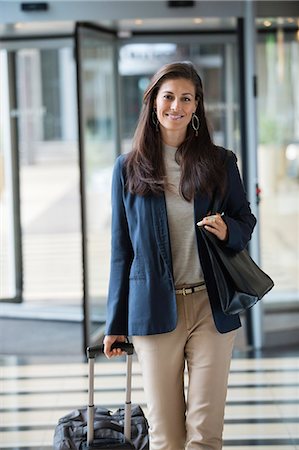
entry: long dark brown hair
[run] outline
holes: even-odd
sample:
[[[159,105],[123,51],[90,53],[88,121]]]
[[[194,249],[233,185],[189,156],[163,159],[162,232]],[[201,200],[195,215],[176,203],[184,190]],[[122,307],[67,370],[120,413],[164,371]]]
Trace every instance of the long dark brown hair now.
[[[180,193],[188,201],[192,201],[197,192],[206,192],[210,197],[215,189],[223,192],[225,184],[225,173],[219,151],[212,141],[208,129],[204,106],[202,81],[191,62],[177,62],[164,65],[153,77],[143,96],[143,103],[137,127],[134,135],[132,151],[126,156],[126,167],[127,187],[130,192],[138,195],[161,194],[167,185],[165,177],[165,168],[162,150],[163,146],[161,135],[153,121],[154,102],[161,86],[165,80],[180,79],[186,79],[192,82],[195,87],[196,98],[198,102],[196,113],[200,122],[200,126],[197,137],[189,122],[185,139],[176,151],[176,161],[181,165]]]

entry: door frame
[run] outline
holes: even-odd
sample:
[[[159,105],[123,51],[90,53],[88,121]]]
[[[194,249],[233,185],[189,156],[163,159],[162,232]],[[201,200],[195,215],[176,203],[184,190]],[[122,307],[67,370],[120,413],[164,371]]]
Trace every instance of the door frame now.
[[[11,209],[12,213],[11,221],[13,230],[12,234],[13,236],[13,260],[12,264],[14,288],[15,296],[0,298],[0,303],[21,303],[23,300],[23,254],[22,249],[20,205],[20,184],[19,161],[19,147],[17,125],[17,114],[11,114],[11,111],[16,111],[17,107],[16,72],[16,66],[15,51],[10,51],[6,46],[0,45],[0,51],[6,51],[6,72],[3,76],[6,78],[7,90],[7,107],[9,115],[6,129],[4,129],[4,134],[8,134],[7,138],[10,143],[10,153],[8,156],[9,160],[7,164],[9,172],[7,179],[8,188],[11,192],[11,196],[13,205]]]
[[[78,138],[79,150],[80,178],[81,217],[82,243],[82,266],[83,288],[83,352],[85,353],[88,346],[98,341],[103,336],[104,330],[104,325],[100,326],[93,334],[90,326],[91,320],[89,278],[88,255],[87,236],[88,232],[87,221],[87,204],[85,154],[84,133],[83,126],[84,122],[83,103],[84,99],[83,95],[82,82],[83,84],[81,69],[81,45],[80,30],[85,30],[97,33],[104,41],[108,41],[113,44],[113,62],[115,98],[115,102],[114,109],[117,113],[115,130],[116,148],[120,149],[119,114],[119,109],[117,106],[118,93],[119,85],[118,81],[117,58],[117,34],[113,31],[90,23],[82,22],[76,22],[75,27],[75,57],[76,65],[77,87]]]

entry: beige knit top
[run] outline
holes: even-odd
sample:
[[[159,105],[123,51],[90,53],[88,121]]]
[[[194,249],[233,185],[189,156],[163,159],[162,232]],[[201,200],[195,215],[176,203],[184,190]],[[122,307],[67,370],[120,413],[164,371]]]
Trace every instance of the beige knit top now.
[[[176,148],[164,144],[164,158],[166,170],[166,175],[170,188],[166,190],[165,194],[172,255],[173,268],[175,287],[178,288],[185,286],[195,285],[204,280],[198,254],[195,230],[194,209],[194,203],[186,201],[179,193],[180,172],[180,167],[175,160]]]

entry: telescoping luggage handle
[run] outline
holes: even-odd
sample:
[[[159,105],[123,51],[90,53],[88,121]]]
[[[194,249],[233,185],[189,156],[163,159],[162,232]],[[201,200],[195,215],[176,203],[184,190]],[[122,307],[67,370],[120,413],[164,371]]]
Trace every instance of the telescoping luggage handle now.
[[[92,444],[94,439],[94,365],[96,356],[103,353],[104,347],[103,345],[96,345],[87,348],[87,353],[89,370],[88,405],[87,428],[87,442],[88,446]],[[126,364],[127,362],[126,377],[126,398],[125,403],[124,426],[124,434],[126,439],[130,440],[131,436],[131,392],[132,370],[132,356],[134,352],[133,344],[126,342],[115,342],[111,347],[112,349],[119,348],[127,353]]]

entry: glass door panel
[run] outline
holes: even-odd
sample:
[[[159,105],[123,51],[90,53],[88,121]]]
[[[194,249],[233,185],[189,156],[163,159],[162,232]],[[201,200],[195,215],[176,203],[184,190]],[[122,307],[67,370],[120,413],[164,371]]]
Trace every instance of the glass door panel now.
[[[116,93],[115,70],[115,44],[113,36],[103,34],[95,29],[79,25],[77,29],[77,47],[80,100],[81,167],[83,184],[84,218],[85,240],[84,238],[85,260],[85,338],[87,344],[97,336],[99,327],[104,324],[110,263],[110,222],[111,210],[110,197],[112,170],[116,155],[117,137],[115,97]]]
[[[50,308],[73,307],[78,319],[81,312],[82,294],[81,242],[79,184],[78,151],[76,116],[76,88],[75,67],[72,55],[74,49],[67,44],[52,42],[52,46],[33,46],[16,50],[16,66],[17,108],[14,113],[18,119],[22,239],[22,246],[24,266],[24,302]]]
[[[259,148],[258,146],[259,175],[261,190],[260,216],[261,220],[261,253],[263,266],[275,281],[275,286],[264,301],[278,305],[290,303],[298,305],[299,301],[299,120],[299,87],[298,78],[299,56],[299,40],[296,32],[285,32],[279,26],[277,31],[269,31],[260,35],[257,47],[258,91],[259,95],[258,102]]]

